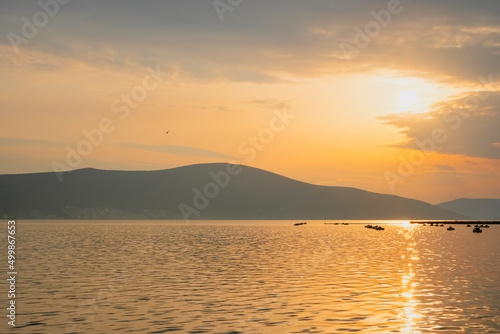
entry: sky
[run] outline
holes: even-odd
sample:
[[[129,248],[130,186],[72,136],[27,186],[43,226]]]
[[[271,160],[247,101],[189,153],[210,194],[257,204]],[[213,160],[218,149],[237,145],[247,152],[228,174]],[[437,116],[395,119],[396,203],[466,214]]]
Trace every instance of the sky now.
[[[199,163],[222,162],[241,163],[314,184],[352,187],[437,203],[460,198],[500,198],[500,1],[430,0],[362,0],[352,1],[244,0],[100,1],[52,0],[26,1],[0,0],[0,174],[62,171],[88,167],[117,170],[158,170]]]

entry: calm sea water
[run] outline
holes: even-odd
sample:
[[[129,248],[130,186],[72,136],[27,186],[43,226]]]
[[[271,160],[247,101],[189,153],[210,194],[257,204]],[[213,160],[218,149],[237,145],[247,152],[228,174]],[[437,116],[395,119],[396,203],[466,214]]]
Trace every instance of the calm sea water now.
[[[214,222],[186,223],[136,221],[130,222],[80,221],[66,222],[17,222],[18,262],[17,305],[17,327],[10,330],[4,314],[0,332],[31,333],[276,333],[335,333],[350,332],[375,333],[500,333],[500,225],[485,229],[482,234],[473,234],[471,229],[460,225],[452,232],[445,228],[392,223],[385,226],[385,232],[366,229],[363,224],[326,225],[319,221],[296,227],[290,222]],[[6,307],[6,284],[1,284],[2,308]],[[6,276],[6,261],[2,261],[2,275]],[[2,240],[6,239],[6,226],[2,225]]]

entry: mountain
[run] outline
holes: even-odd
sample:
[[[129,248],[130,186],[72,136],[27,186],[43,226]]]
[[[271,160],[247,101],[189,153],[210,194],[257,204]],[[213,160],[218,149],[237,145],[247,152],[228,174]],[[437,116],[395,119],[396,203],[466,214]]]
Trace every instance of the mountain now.
[[[463,198],[455,200],[438,204],[436,205],[440,207],[463,215],[472,217],[476,219],[489,220],[500,220],[500,199],[474,199]]]
[[[193,165],[165,170],[153,171],[112,171],[87,168],[64,173],[60,183],[55,172],[7,175],[0,175],[0,217],[23,219],[252,219],[289,219],[293,220],[312,219],[463,219],[467,217],[421,201],[345,187],[320,186],[298,181],[269,172],[251,167],[218,163]]]

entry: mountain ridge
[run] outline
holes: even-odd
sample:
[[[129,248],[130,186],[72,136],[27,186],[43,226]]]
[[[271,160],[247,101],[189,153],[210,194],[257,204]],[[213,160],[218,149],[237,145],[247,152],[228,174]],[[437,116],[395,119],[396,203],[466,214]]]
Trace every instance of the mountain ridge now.
[[[230,219],[443,219],[465,219],[469,217],[420,201],[387,194],[380,194],[355,188],[324,186],[298,181],[275,173],[252,167],[220,163],[210,164],[199,164],[153,171],[116,171],[91,168],[79,169],[61,174],[63,182],[58,182],[56,172],[0,175],[0,187],[5,190],[0,194],[0,216],[22,219]]]
[[[455,200],[436,204],[436,206],[461,214],[466,215],[472,217],[476,219],[493,220],[500,220],[500,199],[486,198],[478,198],[474,199],[468,198],[460,198]]]

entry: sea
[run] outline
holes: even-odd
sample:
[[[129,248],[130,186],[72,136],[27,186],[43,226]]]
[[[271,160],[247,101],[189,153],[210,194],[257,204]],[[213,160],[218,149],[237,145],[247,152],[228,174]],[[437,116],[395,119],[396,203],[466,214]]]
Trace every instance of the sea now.
[[[7,223],[1,225],[2,251],[0,298],[2,312],[0,333],[218,333],[222,334],[259,333],[500,333],[500,225],[492,225],[481,233],[472,233],[472,227],[454,224],[454,232],[441,227],[411,224],[407,221],[336,221],[309,221],[300,227],[293,224],[301,221],[70,221],[20,221],[16,221],[16,267],[15,328],[8,324],[7,276]],[[384,226],[384,231],[365,228],[367,224]]]

